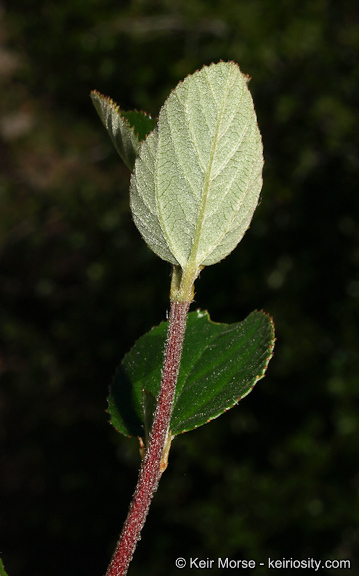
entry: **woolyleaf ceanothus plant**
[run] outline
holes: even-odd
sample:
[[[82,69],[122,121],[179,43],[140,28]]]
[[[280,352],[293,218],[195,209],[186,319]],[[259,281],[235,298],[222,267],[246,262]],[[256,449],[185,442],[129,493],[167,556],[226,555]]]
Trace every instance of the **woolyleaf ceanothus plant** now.
[[[106,576],[122,576],[126,573],[146,518],[151,500],[167,463],[171,442],[175,436],[203,425],[237,404],[264,375],[274,348],[274,329],[272,319],[265,312],[253,311],[244,321],[229,325],[212,322],[207,311],[188,311],[194,296],[194,283],[203,267],[215,264],[230,254],[240,241],[248,228],[259,199],[262,183],[263,154],[262,143],[252,99],[248,87],[248,79],[234,62],[221,62],[204,67],[178,84],[161,108],[157,122],[143,112],[124,112],[109,98],[93,90],[91,96],[95,107],[117,151],[132,173],[130,187],[130,205],[133,219],[147,245],[160,257],[171,264],[173,269],[170,291],[170,312],[168,320],[155,327],[138,340],[119,366],[110,389],[108,408],[111,423],[121,434],[138,437],[142,459],[138,482],[125,523]]]

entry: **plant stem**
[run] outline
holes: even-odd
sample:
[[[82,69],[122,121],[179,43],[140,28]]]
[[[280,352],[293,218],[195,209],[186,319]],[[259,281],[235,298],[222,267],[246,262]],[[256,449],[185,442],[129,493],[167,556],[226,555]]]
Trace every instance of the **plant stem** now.
[[[165,444],[169,430],[169,426],[178,375],[188,311],[191,302],[172,302],[171,305],[166,347],[162,376],[161,386],[158,399],[150,438],[144,459],[143,459],[135,492],[130,506],[129,511],[113,556],[105,576],[124,576],[127,571],[146,519],[152,498],[157,488],[162,471],[161,462]]]

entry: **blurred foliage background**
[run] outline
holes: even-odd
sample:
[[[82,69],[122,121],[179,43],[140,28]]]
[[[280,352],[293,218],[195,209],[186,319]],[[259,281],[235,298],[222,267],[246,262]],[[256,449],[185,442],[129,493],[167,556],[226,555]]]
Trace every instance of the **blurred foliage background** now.
[[[106,394],[116,366],[138,337],[166,317],[171,268],[148,251],[131,221],[128,205],[129,173],[116,154],[92,106],[88,93],[95,88],[111,97],[125,109],[136,108],[155,114],[176,82],[211,61],[235,60],[252,79],[250,85],[263,137],[266,162],[261,203],[248,233],[233,254],[221,263],[204,270],[196,286],[196,306],[209,310],[215,322],[241,321],[253,308],[263,308],[275,318],[277,345],[266,377],[241,404],[209,425],[176,439],[129,574],[162,576],[176,574],[175,557],[256,559],[279,558],[351,559],[352,568],[359,567],[359,294],[358,151],[359,11],[353,0],[279,0],[275,3],[262,0],[127,0],[42,0],[12,0],[0,6],[0,482],[0,551],[10,576],[98,576],[106,571],[135,485],[139,460],[136,440],[121,438],[106,421]],[[264,567],[250,572],[263,576],[271,571]]]

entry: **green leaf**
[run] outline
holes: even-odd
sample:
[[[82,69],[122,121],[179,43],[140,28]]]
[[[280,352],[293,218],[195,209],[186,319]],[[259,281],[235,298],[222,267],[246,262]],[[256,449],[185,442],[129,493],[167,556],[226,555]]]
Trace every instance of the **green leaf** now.
[[[122,111],[116,103],[108,97],[103,95],[96,91],[92,91],[91,94],[92,101],[103,123],[106,128],[117,151],[121,158],[132,172],[141,143],[155,127],[156,121],[144,112],[132,111],[126,112]]]
[[[188,315],[187,325],[177,386],[170,426],[172,436],[188,431],[204,424],[232,407],[251,391],[257,381],[263,377],[272,354],[274,343],[274,330],[273,323],[269,316],[262,312],[254,311],[242,322],[229,325],[212,322],[207,312],[198,310]],[[125,357],[117,371],[110,390],[108,410],[114,427],[124,435],[145,437],[145,420],[149,421],[148,408],[148,399],[145,403],[142,397],[157,397],[160,386],[163,357],[168,322],[163,322],[139,339],[131,350]]]
[[[144,112],[140,112],[136,110],[125,111],[121,111],[121,115],[128,121],[130,125],[133,129],[140,143],[146,139],[149,134],[156,126],[157,121],[150,116]]]
[[[1,558],[0,559],[0,576],[8,576],[5,570],[4,565]]]
[[[152,250],[162,258],[191,272],[195,277],[201,266],[214,264],[229,254],[241,239],[248,227],[257,204],[262,184],[263,155],[261,138],[251,96],[247,86],[248,78],[240,72],[238,65],[232,62],[222,62],[201,69],[181,82],[171,94],[161,109],[157,128],[142,144],[131,181],[130,200],[134,220],[143,237]]]

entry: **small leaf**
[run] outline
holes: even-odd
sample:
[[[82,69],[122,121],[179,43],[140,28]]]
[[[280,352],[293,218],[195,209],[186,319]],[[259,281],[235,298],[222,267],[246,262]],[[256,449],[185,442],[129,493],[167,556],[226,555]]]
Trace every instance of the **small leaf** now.
[[[92,91],[91,94],[92,101],[103,123],[106,128],[117,151],[121,158],[132,172],[141,143],[155,127],[156,121],[145,113],[136,111],[123,112],[113,100],[108,97],[103,95],[96,91]]]
[[[4,565],[1,558],[0,559],[0,576],[8,576],[5,570]]]
[[[197,274],[200,266],[214,264],[229,254],[240,241],[248,227],[257,204],[262,184],[263,155],[261,138],[251,96],[247,86],[248,79],[234,62],[221,62],[202,69],[178,84],[161,109],[157,128],[142,145],[135,166],[131,181],[130,197],[131,207],[135,223],[150,248],[163,259]]]
[[[140,112],[136,110],[125,111],[121,111],[121,115],[127,120],[135,132],[136,135],[140,142],[144,141],[153,129],[155,128],[157,121],[150,116],[144,112]]]
[[[188,315],[187,326],[170,427],[172,436],[195,428],[204,424],[230,408],[250,392],[257,381],[263,377],[272,354],[274,343],[274,329],[272,320],[263,312],[254,311],[242,322],[229,325],[212,322],[207,312],[196,311]],[[167,333],[167,322],[163,322],[139,339],[131,350],[125,357],[117,371],[110,390],[109,401],[109,411],[112,423],[118,431],[126,435],[145,438],[143,400],[143,390],[157,398],[159,392],[164,349]]]

